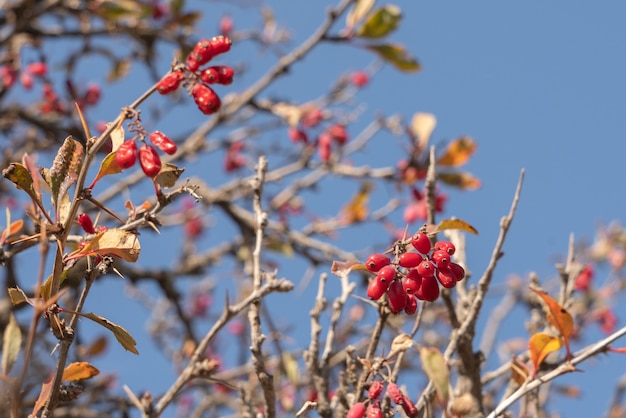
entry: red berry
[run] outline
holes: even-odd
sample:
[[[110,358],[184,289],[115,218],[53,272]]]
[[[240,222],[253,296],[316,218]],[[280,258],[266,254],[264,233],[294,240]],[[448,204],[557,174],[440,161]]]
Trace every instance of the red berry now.
[[[346,143],[348,139],[348,134],[346,129],[344,125],[336,123],[330,126],[327,130],[328,134],[339,144],[342,145]]]
[[[407,295],[404,291],[402,284],[399,280],[395,280],[391,282],[387,291],[389,306],[392,313],[396,314],[400,312],[405,309],[408,299]]]
[[[301,121],[302,125],[306,128],[313,127],[319,124],[323,118],[323,113],[321,109],[317,108],[312,108],[304,113]]]
[[[219,29],[221,34],[223,35],[227,35],[231,33],[233,29],[233,25],[234,26],[232,17],[228,15],[225,15],[221,17],[219,24]]]
[[[368,297],[373,300],[378,300],[384,295],[387,290],[389,283],[385,283],[375,279],[370,282],[368,286],[367,293]]]
[[[136,160],[137,150],[136,144],[134,140],[126,141],[119,146],[116,152],[115,159],[118,165],[122,169],[126,169],[131,167],[135,164]]]
[[[217,70],[213,67],[209,67],[200,72],[200,77],[202,81],[208,84],[214,84],[219,82],[220,76]]]
[[[292,142],[301,142],[306,143],[308,142],[308,138],[306,132],[303,131],[294,127],[289,127],[288,134],[289,137]]]
[[[404,396],[400,389],[396,383],[390,382],[387,386],[387,393],[391,399],[395,404],[399,405],[401,404],[404,397]]]
[[[404,291],[408,294],[413,294],[421,286],[422,278],[416,269],[412,269],[408,271],[408,272],[402,280],[403,287]]]
[[[369,255],[365,262],[366,268],[371,272],[377,272],[383,267],[390,264],[391,262],[390,258],[383,254],[377,253]]]
[[[29,90],[33,87],[34,82],[33,78],[31,74],[27,72],[22,72],[19,78],[20,82],[25,89]]]
[[[435,268],[434,264],[430,261],[428,260],[424,260],[417,266],[417,270],[420,276],[424,278],[433,276],[435,272]]]
[[[435,277],[431,276],[429,277],[423,277],[421,285],[419,289],[415,293],[415,295],[418,299],[432,302],[436,300],[439,296],[440,292],[439,285]]]
[[[410,268],[417,267],[423,260],[423,256],[420,254],[412,252],[407,252],[402,254],[401,254],[399,258],[398,263],[401,267]]]
[[[332,139],[325,131],[319,135],[318,140],[318,153],[320,158],[323,162],[327,162],[330,158],[331,154],[331,145]]]
[[[426,234],[422,232],[418,232],[412,236],[411,242],[414,248],[419,252],[423,254],[428,254],[431,248],[431,244],[430,240]]]
[[[450,257],[447,252],[441,250],[437,250],[432,253],[431,258],[432,262],[439,268],[446,268],[449,266],[450,262]]]
[[[160,94],[164,95],[176,90],[180,85],[184,77],[184,71],[175,71],[166,75],[158,82],[157,86],[157,90]]]
[[[207,114],[212,114],[216,112],[221,107],[221,102],[219,98],[215,92],[209,87],[203,84],[199,83],[192,88],[191,94],[197,106],[202,113]]]
[[[200,66],[204,65],[212,59],[212,58],[219,53],[215,49],[210,40],[203,39],[197,42],[193,49],[189,54],[187,58],[188,64],[190,59],[196,62],[198,67],[193,69],[188,65],[190,71],[194,71]]]
[[[42,62],[35,62],[27,65],[26,71],[32,75],[41,77],[47,74],[47,67],[46,63]]]
[[[99,100],[101,95],[101,91],[100,87],[96,84],[92,84],[88,86],[87,90],[84,95],[83,100],[84,103],[88,105],[93,105],[97,104]]]
[[[407,303],[404,310],[407,315],[414,315],[417,310],[418,305],[418,301],[416,297],[413,295],[408,295],[407,298]]]
[[[228,85],[232,83],[234,74],[234,70],[228,66],[215,66],[209,67],[216,71],[218,75],[217,83],[224,85]]]
[[[346,418],[363,418],[365,414],[366,410],[366,405],[362,402],[358,402],[351,407],[346,416]]]
[[[160,131],[156,131],[151,133],[149,137],[150,141],[162,151],[170,155],[176,154],[177,149],[177,145],[168,137]]]
[[[383,282],[390,282],[395,279],[396,274],[396,270],[394,266],[390,265],[384,265],[379,271],[377,275],[378,279]]]
[[[401,405],[403,409],[407,416],[411,418],[419,416],[418,415],[418,411],[414,404],[413,403],[407,396],[403,396],[402,402]]]
[[[454,272],[449,269],[449,267],[441,268],[437,270],[436,276],[438,280],[442,285],[444,287],[450,289],[456,286],[456,276]]]
[[[95,229],[92,221],[89,215],[85,213],[82,213],[78,215],[77,221],[78,223],[85,232],[89,234],[95,234]]]
[[[455,276],[457,282],[461,280],[465,277],[465,271],[463,267],[457,263],[451,262],[448,268]]]
[[[455,247],[453,243],[448,241],[439,241],[435,243],[434,248],[435,250],[439,250],[444,251],[449,255],[452,256],[455,252]]]
[[[369,405],[366,410],[366,418],[383,418],[383,414],[380,405],[380,401],[377,400]]]
[[[227,52],[231,49],[232,42],[230,38],[226,36],[218,36],[211,38],[210,43],[215,55]]]
[[[371,399],[378,399],[382,392],[384,388],[384,384],[380,381],[373,381],[370,386],[368,392],[368,397]]]
[[[154,148],[147,144],[145,144],[140,147],[139,152],[139,159],[140,165],[146,176],[153,178],[160,172],[161,168],[161,161],[159,156]]]
[[[189,54],[186,59],[186,65],[188,70],[192,72],[195,72],[200,67],[200,63],[197,60],[195,55]]]
[[[587,292],[591,287],[591,283],[594,275],[593,265],[587,264],[584,268],[578,275],[575,280],[575,289],[581,291]]]
[[[368,84],[369,80],[369,76],[367,72],[363,71],[354,71],[350,76],[350,80],[352,84],[358,87],[363,87]]]

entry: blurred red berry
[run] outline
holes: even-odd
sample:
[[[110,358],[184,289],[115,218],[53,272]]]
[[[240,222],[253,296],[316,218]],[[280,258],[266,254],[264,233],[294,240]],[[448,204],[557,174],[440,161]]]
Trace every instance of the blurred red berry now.
[[[26,71],[30,74],[34,76],[40,77],[46,75],[47,73],[47,67],[46,63],[42,62],[33,62],[35,63],[28,64],[26,68]]]
[[[362,402],[357,402],[350,408],[346,416],[346,418],[363,418],[365,414],[366,410],[366,405]]]
[[[315,107],[305,112],[302,116],[301,122],[303,127],[308,128],[316,126],[322,121],[323,117],[323,113],[321,109]]]
[[[22,72],[19,77],[20,81],[20,82],[25,89],[30,90],[34,83],[34,79],[33,81],[32,75],[26,72]]]
[[[418,299],[412,294],[408,294],[407,297],[407,303],[405,307],[404,312],[408,315],[413,315],[417,311],[418,305]]]
[[[233,31],[234,23],[232,17],[229,15],[226,15],[222,16],[219,22],[219,32],[223,35],[228,35]]]
[[[306,132],[300,129],[293,127],[290,126],[288,130],[288,135],[291,141],[296,143],[299,142],[308,143],[308,138]]]
[[[369,81],[369,76],[367,72],[363,71],[356,71],[350,74],[350,82],[354,85],[358,87],[363,87],[367,85]]]
[[[384,384],[380,381],[372,381],[368,390],[368,397],[371,399],[378,399],[380,396],[384,388]]]
[[[94,227],[93,222],[89,215],[85,213],[82,213],[78,215],[77,221],[78,223],[85,232],[89,234],[95,234],[95,231],[96,232]]]
[[[11,66],[7,65],[2,65],[4,66],[0,66],[0,79],[4,88],[9,88],[14,84],[17,79],[17,73],[15,69]]]
[[[581,272],[575,279],[575,289],[581,291],[586,292],[590,289],[592,280],[594,275],[593,265],[587,264]]]
[[[348,139],[348,134],[346,129],[344,125],[336,123],[330,126],[327,130],[328,134],[339,144],[342,145],[346,143]]]
[[[101,95],[101,91],[100,87],[96,84],[93,84],[89,85],[83,97],[83,102],[87,105],[93,105],[97,104],[100,99]]]
[[[389,283],[382,282],[377,279],[372,279],[368,285],[367,292],[368,297],[373,300],[378,300],[384,295],[387,290]]]

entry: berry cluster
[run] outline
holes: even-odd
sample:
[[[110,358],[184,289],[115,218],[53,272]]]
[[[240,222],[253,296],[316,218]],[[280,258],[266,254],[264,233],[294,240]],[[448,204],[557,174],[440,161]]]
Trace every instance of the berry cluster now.
[[[200,111],[205,114],[214,114],[221,106],[221,99],[209,85],[214,84],[228,85],[233,82],[234,70],[228,66],[212,66],[201,68],[216,56],[230,50],[232,42],[227,36],[216,36],[209,40],[207,39],[200,40],[186,58],[186,70],[189,74],[190,93]],[[161,94],[167,94],[177,90],[186,78],[186,71],[179,69],[168,74],[160,80],[157,86],[157,91]]]
[[[153,178],[160,172],[162,165],[161,159],[154,147],[144,142],[138,150],[135,138],[121,144],[116,152],[115,159],[118,165],[122,169],[126,169],[131,167],[135,164],[138,156],[140,165],[146,176]],[[177,150],[177,145],[168,137],[160,131],[155,131],[148,136],[150,140],[158,149],[172,156]]]
[[[348,412],[347,418],[382,418],[383,415],[379,398],[384,390],[384,383],[380,381],[372,381],[368,390],[368,401],[355,403]],[[397,405],[402,407],[405,413],[409,417],[414,417],[418,416],[418,411],[414,404],[400,389],[397,384],[390,382],[387,385],[387,394],[392,401]]]
[[[378,300],[386,293],[391,312],[396,314],[402,311],[410,315],[415,313],[417,309],[417,300],[434,301],[438,298],[440,293],[439,284],[448,289],[455,287],[456,283],[464,278],[465,274],[463,267],[451,261],[451,257],[455,252],[455,247],[450,241],[439,241],[432,247],[428,235],[422,232],[417,232],[411,239],[411,243],[416,252],[404,252],[397,255],[394,263],[388,255],[378,253],[372,254],[365,261],[366,268],[371,272],[376,273],[376,277],[369,283],[367,292],[369,299]]]
[[[349,139],[348,133],[344,124],[338,123],[333,123],[324,130],[318,135],[315,143],[320,159],[325,162],[329,160],[332,153],[332,146],[334,142],[339,146],[343,146]],[[308,138],[307,129],[316,127],[323,121],[324,115],[322,110],[318,108],[312,108],[303,114],[298,127],[290,127],[288,131],[288,135],[291,141],[297,143],[297,142],[308,143]]]

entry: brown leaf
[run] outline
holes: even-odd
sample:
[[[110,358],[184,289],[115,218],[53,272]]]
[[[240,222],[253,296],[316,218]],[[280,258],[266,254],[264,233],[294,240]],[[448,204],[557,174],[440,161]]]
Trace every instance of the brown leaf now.
[[[75,362],[70,364],[64,369],[62,379],[64,381],[68,381],[73,382],[81,380],[88,379],[99,374],[99,370],[88,362]]]
[[[9,288],[8,290],[9,296],[13,305],[18,305],[22,303],[28,303],[32,305],[32,303],[28,297],[26,295],[23,290],[18,287],[14,287],[16,288]]]
[[[544,333],[537,333],[532,335],[529,341],[529,345],[530,359],[534,366],[532,377],[535,378],[541,364],[547,355],[555,351],[558,351],[562,346],[562,342],[560,338]]]
[[[422,367],[427,376],[433,383],[435,387],[439,401],[445,406],[447,404],[449,397],[449,369],[444,357],[438,349],[433,347],[422,347],[420,350],[420,356]]]
[[[331,272],[337,276],[344,277],[348,275],[351,271],[356,270],[362,270],[367,271],[366,265],[356,261],[333,261],[331,268]]]
[[[107,339],[103,334],[97,338],[88,346],[80,346],[80,355],[87,357],[93,357],[103,353],[106,349],[108,344]]]
[[[404,333],[400,334],[393,339],[391,346],[390,351],[386,358],[389,359],[401,352],[404,352],[413,346],[413,340],[409,334]]]
[[[476,142],[470,137],[465,136],[454,140],[450,143],[443,155],[438,158],[437,164],[441,166],[457,166],[465,164],[477,148]]]
[[[453,229],[460,230],[478,235],[478,231],[471,225],[465,221],[458,219],[445,219],[447,220],[442,220],[432,232],[434,234],[446,230]]]
[[[112,228],[105,231],[100,232],[81,249],[72,253],[67,256],[66,261],[86,256],[96,256],[115,255],[129,262],[136,262],[140,253],[140,244],[137,235],[121,229],[116,228]]]
[[[40,393],[36,402],[33,408],[33,412],[32,412],[31,416],[37,416],[40,409],[44,406],[50,395],[52,387],[52,376],[43,383]]]
[[[511,363],[511,377],[518,385],[522,385],[527,379],[529,375],[528,369],[524,363],[516,357],[514,357]]]
[[[11,236],[17,233],[22,229],[24,223],[21,219],[11,223],[2,233],[0,237],[0,245],[9,242],[8,239]],[[7,217],[9,218],[10,215],[7,207]]]
[[[155,182],[164,188],[169,188],[174,186],[182,174],[185,170],[184,168],[180,168],[174,164],[170,163],[164,162],[160,171],[154,179]]]
[[[438,173],[437,178],[442,182],[450,186],[456,187],[462,190],[475,190],[481,187],[481,183],[480,179],[476,178],[472,174],[465,172],[459,173]]]
[[[568,360],[571,360],[571,353],[569,345],[569,339],[574,329],[574,324],[572,315],[546,293],[538,289],[531,287],[531,290],[537,294],[546,304],[548,308],[547,317],[548,321],[556,328],[563,338],[565,343]]]

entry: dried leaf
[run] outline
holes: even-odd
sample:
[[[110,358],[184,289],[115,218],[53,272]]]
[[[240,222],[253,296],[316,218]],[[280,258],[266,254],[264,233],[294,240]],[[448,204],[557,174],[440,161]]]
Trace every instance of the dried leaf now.
[[[2,352],[2,370],[3,374],[8,376],[18,357],[21,348],[22,336],[20,328],[12,312],[9,317],[9,322],[4,330]]]
[[[366,265],[356,261],[333,261],[331,268],[331,272],[336,275],[340,277],[344,277],[348,275],[351,271],[356,270],[360,270],[367,271]]]
[[[357,32],[357,35],[361,37],[372,38],[379,38],[387,35],[396,29],[402,17],[401,10],[399,7],[390,4],[384,6],[369,14],[366,21]]]
[[[25,191],[31,198],[34,202],[38,202],[39,198],[33,186],[33,179],[28,169],[23,165],[19,163],[11,163],[7,168],[2,171],[2,175],[7,179],[13,183],[17,188]]]
[[[429,141],[430,137],[436,126],[436,118],[433,114],[427,113],[415,113],[412,118],[411,123],[411,131],[416,135],[418,142],[418,146],[420,150],[424,149],[427,145]]]
[[[360,21],[368,14],[375,4],[375,0],[355,0],[354,5],[346,16],[346,24],[347,28],[351,31],[356,25]]]
[[[389,359],[401,352],[404,352],[413,346],[413,340],[409,334],[404,333],[400,334],[393,339],[391,346],[390,351],[386,358]]]
[[[113,129],[110,134],[111,141],[112,145],[112,149],[111,147],[112,152],[117,151],[120,145],[124,142],[125,138],[125,134],[124,129],[122,125],[119,125]]]
[[[87,256],[99,256],[112,255],[117,256],[129,262],[133,262],[137,261],[140,251],[140,244],[136,234],[117,228],[112,228],[99,233],[82,248],[68,255],[65,261]]]
[[[481,185],[481,181],[469,173],[464,172],[460,173],[438,173],[438,179],[444,183],[450,186],[457,187],[463,190],[474,190],[478,189]]]
[[[471,225],[465,221],[458,219],[447,219],[441,221],[433,231],[428,233],[432,234],[440,232],[446,230],[454,229],[472,233],[478,235],[478,231]]]
[[[101,162],[99,170],[95,178],[92,183],[91,188],[104,176],[109,175],[120,173],[122,170],[117,161],[115,157],[117,152],[111,152]]]
[[[9,288],[8,290],[9,296],[13,305],[18,305],[22,303],[28,303],[32,305],[31,301],[30,300],[26,295],[23,290],[18,287],[13,287],[15,288]]]
[[[546,304],[548,308],[547,317],[548,321],[556,328],[563,338],[566,348],[568,360],[571,360],[571,353],[569,345],[569,339],[574,329],[574,324],[572,315],[546,293],[538,289],[531,287],[531,290],[537,294]]]
[[[155,182],[164,188],[169,188],[174,186],[182,174],[185,170],[184,168],[180,168],[174,164],[170,163],[164,162],[160,171],[154,179]]]
[[[41,200],[41,191],[39,173],[35,163],[31,157],[26,152],[22,158],[22,164],[27,168],[30,173],[33,183],[32,185],[37,202]]]
[[[278,102],[271,107],[271,112],[283,119],[289,126],[293,127],[297,126],[305,110],[301,107],[290,104],[283,102]]]
[[[470,137],[465,136],[453,140],[448,146],[444,154],[439,157],[436,163],[441,166],[459,166],[465,164],[477,148],[476,142]]]
[[[368,213],[369,213],[367,205],[372,187],[372,183],[365,182],[349,203],[342,209],[341,216],[342,221],[347,225],[357,222],[361,222],[367,219]]]
[[[11,223],[2,233],[0,237],[0,245],[9,242],[8,239],[11,236],[17,233],[22,229],[24,223],[21,219]],[[7,216],[10,223],[10,217],[9,210],[7,207]]]
[[[45,404],[50,395],[52,387],[52,376],[46,380],[42,385],[41,391],[35,404],[31,416],[36,417],[39,411]]]
[[[61,222],[62,207],[67,213],[67,200],[64,199],[69,189],[77,180],[82,164],[84,150],[82,145],[70,135],[66,138],[56,154],[49,172],[49,179],[53,206],[54,206],[57,220]]]
[[[64,381],[68,381],[73,382],[81,380],[88,379],[99,374],[99,370],[88,362],[75,362],[70,364],[64,369],[62,379]]]
[[[111,83],[112,82],[117,81],[125,76],[129,72],[131,65],[131,60],[127,59],[123,59],[119,60],[116,60],[113,65],[110,71],[107,75],[107,82]]]
[[[80,355],[87,357],[93,357],[103,353],[106,349],[108,344],[107,338],[105,336],[101,335],[88,346],[87,347],[81,346],[80,349]]]
[[[370,45],[366,48],[376,53],[384,60],[392,64],[399,70],[409,72],[419,71],[421,67],[418,61],[407,52],[403,45],[397,44],[385,44],[381,45]]]
[[[423,370],[434,385],[440,402],[444,405],[448,402],[449,396],[449,369],[444,357],[438,349],[433,347],[422,347],[420,350],[420,357]]]
[[[527,379],[529,375],[528,369],[524,363],[520,361],[517,357],[514,357],[511,363],[511,377],[518,385],[522,385]]]
[[[555,351],[558,351],[562,346],[562,342],[560,338],[544,333],[537,333],[532,335],[529,341],[529,345],[530,359],[534,366],[532,377],[535,378],[541,364],[547,355]]]
[[[112,322],[101,316],[97,315],[93,313],[81,313],[65,310],[67,312],[77,314],[80,316],[87,318],[110,330],[114,335],[118,342],[127,350],[137,355],[139,354],[136,348],[136,342],[132,336],[122,327]]]

